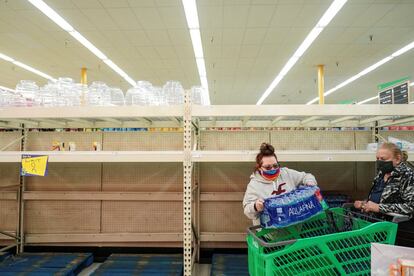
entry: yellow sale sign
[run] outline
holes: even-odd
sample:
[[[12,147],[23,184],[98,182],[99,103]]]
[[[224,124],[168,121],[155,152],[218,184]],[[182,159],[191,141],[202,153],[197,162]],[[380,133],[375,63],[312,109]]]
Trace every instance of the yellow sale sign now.
[[[22,155],[21,162],[21,175],[24,176],[43,176],[47,175],[48,160],[48,156],[26,155]]]

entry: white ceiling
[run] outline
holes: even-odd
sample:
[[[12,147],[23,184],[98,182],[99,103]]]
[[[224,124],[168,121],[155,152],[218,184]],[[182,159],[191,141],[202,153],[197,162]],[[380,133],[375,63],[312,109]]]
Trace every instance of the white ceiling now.
[[[254,104],[331,3],[331,0],[198,0],[198,10],[212,104]],[[134,79],[145,79],[159,86],[172,79],[181,81],[186,88],[199,84],[199,78],[181,0],[44,0],[55,10]],[[326,64],[325,87],[329,89],[414,40],[414,0],[349,0],[342,9],[264,103],[305,103],[317,95],[316,64]],[[19,60],[54,77],[67,76],[79,80],[81,67],[86,66],[88,70],[88,81],[102,80],[113,86],[118,86],[125,90],[129,88],[128,84],[79,43],[25,0],[1,0],[0,5],[0,52]],[[414,76],[414,49],[328,97],[326,103],[337,103],[344,100],[361,100],[375,95],[378,84],[407,76]],[[0,85],[12,87],[21,79],[32,79],[43,85],[47,81],[0,59]]]

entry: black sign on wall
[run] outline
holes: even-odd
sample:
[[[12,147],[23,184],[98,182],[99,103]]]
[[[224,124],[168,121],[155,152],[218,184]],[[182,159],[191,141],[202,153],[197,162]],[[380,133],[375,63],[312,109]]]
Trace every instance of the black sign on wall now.
[[[404,83],[404,84],[394,87],[393,90],[394,104],[408,104],[409,102],[408,83]]]
[[[379,93],[379,103],[382,104],[392,104],[393,102],[393,96],[392,89],[388,89],[388,90],[383,91]]]
[[[379,92],[379,104],[409,104],[409,87],[408,82],[405,82],[405,83],[394,86],[383,91]]]

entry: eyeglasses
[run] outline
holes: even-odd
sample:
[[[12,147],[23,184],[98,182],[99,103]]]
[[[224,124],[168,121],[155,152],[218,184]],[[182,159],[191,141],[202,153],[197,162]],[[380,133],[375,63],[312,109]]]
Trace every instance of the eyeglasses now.
[[[270,165],[262,166],[263,169],[268,170],[275,169],[279,168],[279,164],[277,163]]]

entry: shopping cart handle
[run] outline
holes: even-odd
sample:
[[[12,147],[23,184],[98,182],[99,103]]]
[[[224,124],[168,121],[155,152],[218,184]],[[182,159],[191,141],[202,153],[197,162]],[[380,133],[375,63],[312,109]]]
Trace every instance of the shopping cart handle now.
[[[391,212],[387,213],[384,214],[389,217],[391,217],[386,220],[391,220],[391,222],[396,223],[404,222],[409,220],[412,218],[409,216],[400,214]],[[342,205],[342,208],[347,209],[351,209],[355,206],[354,205],[353,203],[346,203]],[[361,216],[360,212],[357,216]],[[356,212],[352,212],[350,213],[354,213]]]
[[[247,231],[261,246],[266,247],[272,247],[283,246],[295,243],[298,240],[294,239],[276,242],[266,242],[259,238],[256,233],[257,233],[256,229],[260,229],[263,228],[259,225],[257,225],[248,228]]]
[[[390,212],[391,213],[386,213],[386,215],[392,217],[392,222],[397,223],[404,222],[409,220],[412,218],[409,216],[396,213]]]
[[[354,207],[354,203],[344,203],[342,206],[342,208],[348,209]]]

